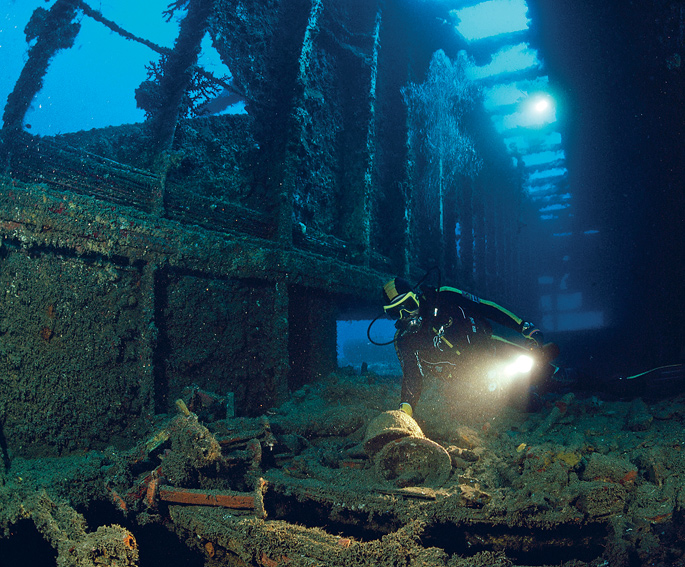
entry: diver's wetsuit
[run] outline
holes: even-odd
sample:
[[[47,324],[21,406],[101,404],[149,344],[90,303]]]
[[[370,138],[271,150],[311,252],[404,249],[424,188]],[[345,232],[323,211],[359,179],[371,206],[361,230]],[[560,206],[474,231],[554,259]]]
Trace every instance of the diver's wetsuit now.
[[[419,312],[422,322],[420,329],[414,333],[403,331],[400,327],[395,336],[395,346],[403,371],[401,402],[406,402],[415,408],[421,394],[424,374],[427,366],[462,367],[467,360],[492,347],[492,328],[489,322],[494,322],[530,337],[537,329],[502,307],[492,302],[481,299],[469,293],[452,287],[442,286],[438,295],[436,288],[422,290]]]

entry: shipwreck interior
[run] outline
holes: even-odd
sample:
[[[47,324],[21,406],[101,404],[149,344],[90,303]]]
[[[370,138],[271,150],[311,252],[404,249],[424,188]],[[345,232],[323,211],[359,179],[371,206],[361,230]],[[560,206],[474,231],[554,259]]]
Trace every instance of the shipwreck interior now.
[[[631,402],[613,408],[567,396],[530,421],[509,409],[454,434],[440,415],[421,423],[431,438],[444,439],[452,484],[355,489],[373,474],[368,453],[358,451],[367,424],[382,410],[394,409],[399,379],[339,366],[338,321],[372,319],[381,313],[380,292],[387,279],[398,274],[416,283],[425,275],[539,317],[547,328],[562,335],[587,326],[591,334],[608,316],[569,271],[594,232],[573,214],[561,135],[554,124],[505,123],[518,102],[496,99],[504,82],[532,91],[549,83],[538,61],[498,73],[485,61],[527,39],[527,27],[470,42],[445,23],[450,11],[440,3],[393,0],[177,0],[159,17],[178,20],[178,34],[172,49],[132,33],[83,0],[57,0],[35,10],[25,29],[28,56],[4,108],[0,142],[0,401],[0,564],[188,566],[350,565],[635,565],[652,557],[661,536],[660,559],[678,560],[685,495],[663,471],[683,468],[638,437],[630,462],[605,455],[616,449],[600,435],[612,427],[650,436],[664,411]],[[125,42],[135,42],[151,50],[146,78],[134,93],[144,121],[52,135],[33,134],[26,118],[55,57],[76,48],[81,27],[95,24]],[[545,436],[558,424],[593,417],[607,410],[605,428],[585,426],[593,440],[554,450]],[[198,64],[201,45],[207,38],[231,76],[218,76]],[[558,495],[540,496],[533,485],[564,479]],[[240,113],[211,110],[223,98],[242,105]],[[481,463],[488,481],[470,476],[474,463]],[[680,451],[676,428],[663,434]],[[485,458],[483,448],[492,443],[501,449]],[[581,240],[559,244],[567,230]],[[455,2],[453,8],[471,8],[480,2]],[[582,250],[569,261],[570,247]]]
[[[147,415],[167,411],[185,388],[195,386],[232,397],[236,415],[254,416],[286,400],[289,393],[336,368],[336,319],[376,317],[381,286],[394,273],[417,281],[429,267],[440,266],[443,281],[460,281],[465,289],[511,302],[526,284],[526,233],[519,224],[531,214],[520,192],[520,176],[509,166],[504,151],[466,136],[489,128],[474,87],[446,93],[432,108],[429,101],[447,81],[470,83],[459,60],[452,65],[445,55],[434,66],[434,92],[422,91],[413,81],[424,74],[441,40],[405,42],[414,15],[401,5],[366,2],[257,2],[239,18],[220,2],[190,2],[173,51],[164,51],[135,95],[149,117],[144,123],[45,137],[30,135],[23,119],[53,55],[72,46],[81,18],[93,18],[121,34],[125,33],[85,4],[66,0],[36,12],[26,32],[35,43],[4,111],[1,248],[3,374],[13,378],[3,386],[3,425],[13,452],[42,443],[49,455],[110,442],[101,432],[122,432]],[[228,86],[247,100],[248,113],[204,116],[199,111],[209,92]],[[230,85],[196,67],[197,48],[206,33],[234,76]],[[74,416],[82,424],[63,427],[73,397],[90,396],[88,412]],[[431,119],[440,165],[417,133]],[[51,431],[41,412],[47,404],[56,413],[60,431]],[[455,111],[452,132],[442,132],[438,114]],[[473,155],[463,160],[458,148],[467,148]]]

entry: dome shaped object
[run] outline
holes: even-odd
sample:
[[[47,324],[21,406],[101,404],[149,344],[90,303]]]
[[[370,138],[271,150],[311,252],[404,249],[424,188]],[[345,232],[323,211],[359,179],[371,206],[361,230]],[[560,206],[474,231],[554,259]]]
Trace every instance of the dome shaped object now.
[[[424,438],[424,434],[414,419],[410,417],[405,413],[399,410],[393,410],[382,413],[374,419],[368,424],[366,434],[363,443],[364,450],[370,458],[377,454],[388,442],[405,437]]]
[[[418,487],[438,488],[445,484],[451,474],[452,466],[451,459],[447,451],[440,445],[426,438],[410,437],[404,437],[387,443],[378,453],[375,458],[375,473],[378,479],[385,482],[390,482],[398,488],[413,486]]]

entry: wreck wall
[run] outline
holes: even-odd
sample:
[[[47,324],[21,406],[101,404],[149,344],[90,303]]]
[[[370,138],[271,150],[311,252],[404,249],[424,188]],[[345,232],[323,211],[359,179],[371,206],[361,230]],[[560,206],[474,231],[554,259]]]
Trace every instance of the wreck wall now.
[[[263,411],[287,396],[286,384],[281,377],[289,373],[286,362],[287,350],[287,327],[273,315],[282,311],[275,286],[259,280],[235,278],[217,278],[207,274],[187,274],[177,270],[167,270],[162,276],[157,300],[161,303],[159,323],[161,365],[156,392],[158,411],[165,411],[173,400],[184,397],[189,387],[196,387],[223,397],[232,395],[241,414]]]
[[[155,414],[167,412],[179,397],[186,399],[196,389],[210,392],[227,405],[229,398],[237,415],[259,415],[286,400],[289,392],[335,368],[335,323],[339,301],[368,296],[382,286],[382,275],[319,255],[283,248],[267,240],[223,233],[166,219],[135,209],[71,193],[11,180],[0,181],[0,286],[0,433],[3,449],[14,456],[58,455],[78,450],[134,443],[154,423]]]
[[[19,453],[30,447],[33,455],[76,450],[102,444],[119,435],[149,408],[148,401],[153,385],[146,370],[150,357],[149,344],[145,339],[147,325],[142,272],[134,267],[93,257],[77,260],[54,250],[36,253],[11,245],[3,245],[0,258],[0,374],[1,422],[11,448]]]

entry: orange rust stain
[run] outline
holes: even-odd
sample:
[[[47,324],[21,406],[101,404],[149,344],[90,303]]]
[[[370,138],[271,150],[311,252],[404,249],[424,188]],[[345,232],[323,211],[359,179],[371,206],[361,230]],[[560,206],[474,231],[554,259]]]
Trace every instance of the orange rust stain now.
[[[157,478],[152,478],[148,484],[145,497],[145,502],[148,507],[154,507],[156,502],[158,485],[160,484]]]
[[[255,509],[255,501],[253,495],[210,492],[193,489],[183,489],[165,486],[160,488],[158,494],[160,500],[182,504],[214,506],[219,506],[236,509]]]
[[[119,510],[123,511],[127,511],[127,505],[126,503],[120,495],[114,490],[110,490],[112,500]]]
[[[259,559],[260,563],[265,567],[277,567],[282,564],[287,564],[291,563],[290,558],[282,554],[278,559],[274,560],[267,556],[263,551]]]
[[[362,469],[365,467],[366,463],[362,461],[354,461],[350,460],[348,461],[341,461],[340,464],[341,467],[349,468],[354,469]]]
[[[269,558],[263,551],[260,558],[260,562],[266,567],[277,567],[279,562]]]
[[[635,470],[631,470],[618,482],[623,485],[624,485],[633,483],[637,477],[637,471]]]
[[[124,536],[123,541],[123,543],[125,547],[131,550],[135,550],[137,546],[136,541],[132,534],[128,533]]]
[[[215,550],[213,545],[212,542],[206,542],[204,546],[205,550],[207,554],[210,558],[214,557],[215,553]]]
[[[672,513],[670,512],[665,514],[664,514],[646,518],[649,521],[654,524],[658,524],[667,522],[668,521],[672,518]]]

